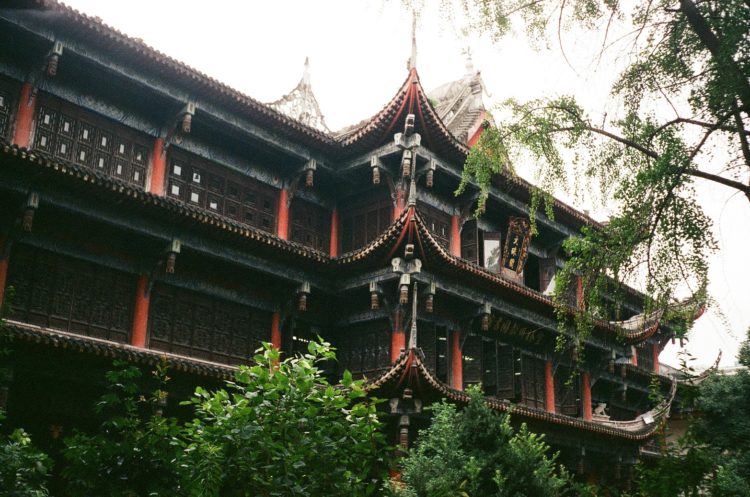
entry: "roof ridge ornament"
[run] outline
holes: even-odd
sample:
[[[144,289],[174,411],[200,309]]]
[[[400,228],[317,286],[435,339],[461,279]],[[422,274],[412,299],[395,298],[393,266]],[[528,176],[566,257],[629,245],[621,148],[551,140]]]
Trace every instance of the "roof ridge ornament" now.
[[[310,82],[309,61],[309,56],[306,56],[304,64],[304,69],[303,76],[301,82],[302,85],[306,86],[310,86]]]

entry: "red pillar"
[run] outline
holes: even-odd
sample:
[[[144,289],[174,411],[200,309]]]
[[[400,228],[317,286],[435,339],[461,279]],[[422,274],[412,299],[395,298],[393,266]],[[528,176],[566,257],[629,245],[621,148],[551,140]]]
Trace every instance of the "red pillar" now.
[[[460,225],[459,216],[454,214],[451,218],[450,248],[450,254],[457,257],[461,257]]]
[[[4,293],[6,284],[7,274],[9,262],[9,257],[4,257],[5,245],[7,242],[7,237],[3,235],[0,235],[0,306],[2,305],[4,297]]]
[[[338,239],[339,217],[337,208],[334,208],[331,215],[330,242],[329,251],[330,257],[338,257],[338,247],[339,243]]]
[[[652,347],[653,347],[652,351],[653,355],[653,362],[654,372],[658,374],[660,370],[660,362],[659,358],[660,352],[660,348],[658,343],[653,343]]]
[[[151,179],[149,189],[150,192],[158,195],[164,195],[165,180],[166,174],[166,152],[164,148],[164,138],[158,137],[154,140],[152,159]]]
[[[146,275],[141,275],[138,279],[136,287],[136,291],[131,338],[131,345],[138,347],[145,348],[147,339],[147,330],[149,306],[149,296],[145,294],[148,286],[148,279]]]
[[[633,366],[638,366],[638,351],[636,347],[635,346],[631,346],[631,362]]]
[[[463,379],[462,356],[460,345],[461,334],[460,330],[453,330],[451,336],[451,375],[452,379],[451,383],[453,388],[459,390],[463,390]]]
[[[288,191],[286,188],[282,188],[279,194],[278,209],[277,236],[284,240],[288,240],[289,218],[289,210]]]
[[[553,374],[553,365],[551,360],[545,360],[545,383],[546,405],[546,410],[551,413],[556,413],[555,402],[554,379]]]
[[[402,327],[401,316],[401,311],[397,310],[394,314],[394,328],[391,341],[391,362],[394,363],[400,356],[401,352],[406,346],[406,340],[405,333]]]
[[[275,348],[281,351],[282,345],[282,337],[280,323],[280,313],[275,311],[272,315],[271,326],[271,345]]]
[[[581,276],[578,276],[576,280],[576,302],[579,310],[584,310],[584,295],[583,280]]]
[[[592,410],[591,387],[590,376],[590,372],[583,372],[582,375],[582,401],[583,419],[586,421],[593,421]]]
[[[16,123],[13,138],[13,143],[18,146],[28,148],[30,143],[30,139],[36,103],[36,98],[34,94],[34,89],[31,83],[25,82],[22,87],[16,117]]]

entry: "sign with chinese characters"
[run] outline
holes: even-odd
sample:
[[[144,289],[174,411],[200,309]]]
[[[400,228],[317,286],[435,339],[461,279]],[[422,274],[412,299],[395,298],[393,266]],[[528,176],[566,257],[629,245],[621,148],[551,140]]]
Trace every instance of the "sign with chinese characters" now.
[[[510,217],[508,229],[503,252],[502,265],[503,268],[520,275],[524,268],[528,254],[528,249],[531,233],[529,221],[526,218]]]

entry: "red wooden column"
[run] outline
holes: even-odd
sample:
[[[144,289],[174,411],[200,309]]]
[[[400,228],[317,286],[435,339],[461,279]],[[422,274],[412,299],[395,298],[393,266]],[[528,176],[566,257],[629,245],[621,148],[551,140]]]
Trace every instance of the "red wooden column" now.
[[[278,350],[281,350],[282,346],[282,336],[280,322],[281,324],[280,313],[278,312],[273,312],[272,316],[271,325],[271,345]]]
[[[289,193],[287,188],[282,188],[279,194],[278,207],[277,236],[284,240],[288,240],[289,224]]]
[[[638,352],[636,347],[635,346],[631,346],[631,362],[633,366],[638,366]]]
[[[556,413],[555,402],[555,393],[554,386],[553,367],[552,360],[545,360],[545,388],[546,406],[546,410],[551,413]]]
[[[586,421],[593,421],[592,410],[591,385],[589,372],[582,372],[582,403],[583,419]]]
[[[165,140],[161,137],[154,138],[154,143],[152,155],[152,160],[151,179],[149,187],[149,191],[157,195],[164,195],[166,171],[166,152],[164,146]]]
[[[25,82],[22,87],[16,117],[16,123],[13,138],[13,143],[18,146],[28,148],[30,143],[30,138],[33,122],[33,117],[36,105],[36,97],[34,94],[34,88],[31,83]]]
[[[137,280],[136,291],[131,338],[131,345],[138,347],[145,348],[147,339],[147,330],[150,296],[146,293],[148,286],[148,277],[142,274]]]
[[[451,218],[450,246],[450,254],[460,258],[461,256],[460,223],[459,216],[454,214]]]
[[[660,361],[659,357],[660,353],[660,348],[658,343],[655,343],[652,345],[653,363],[654,372],[658,374],[660,370]]]
[[[394,363],[400,356],[401,352],[406,346],[406,339],[401,316],[401,311],[399,308],[394,314],[394,328],[391,339],[391,362]]]
[[[462,355],[460,345],[461,334],[460,330],[453,330],[451,334],[451,384],[454,389],[463,390],[463,380]]]
[[[584,310],[584,295],[583,280],[581,276],[576,277],[576,302],[579,310]]]
[[[9,262],[9,257],[4,257],[5,248],[7,241],[7,237],[4,235],[0,235],[0,306],[2,305],[4,297],[4,293],[6,284],[7,274]]]
[[[330,257],[337,257],[338,255],[339,235],[338,237],[339,221],[339,217],[338,210],[335,206],[331,214],[330,240],[329,253]]]

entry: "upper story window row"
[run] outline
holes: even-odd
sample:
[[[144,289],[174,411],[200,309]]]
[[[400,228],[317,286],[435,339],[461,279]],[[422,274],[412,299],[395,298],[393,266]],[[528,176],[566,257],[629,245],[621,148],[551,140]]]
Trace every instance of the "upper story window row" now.
[[[59,100],[43,95],[39,100],[33,144],[34,149],[48,153],[60,159],[67,160],[141,187],[145,187],[149,161],[149,137],[139,133],[71,105],[67,105]]]
[[[168,196],[179,199],[188,204],[203,208],[265,231],[273,232],[275,228],[278,190],[259,181],[225,170],[210,162],[195,155],[180,151],[173,151],[170,155],[169,164],[168,181],[166,192]]]

